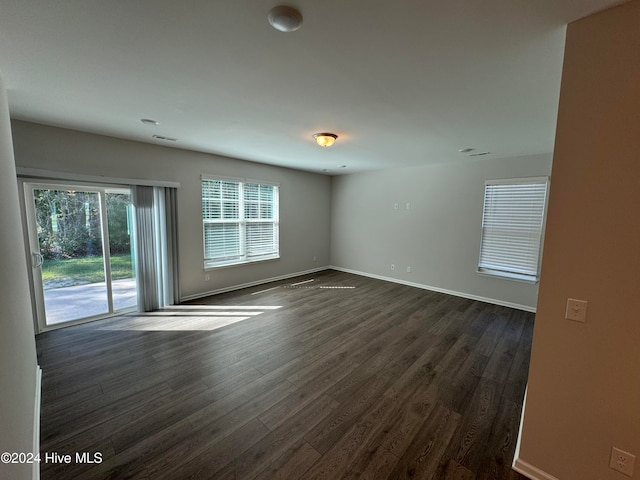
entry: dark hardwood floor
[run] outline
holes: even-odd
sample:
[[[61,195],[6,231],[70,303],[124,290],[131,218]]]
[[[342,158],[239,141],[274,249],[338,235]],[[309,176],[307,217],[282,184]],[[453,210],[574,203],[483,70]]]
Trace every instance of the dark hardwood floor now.
[[[37,337],[39,361],[43,370],[41,454],[72,455],[71,463],[41,462],[41,479],[104,479],[109,478],[180,479],[446,479],[450,480],[525,479],[510,469],[515,447],[528,368],[534,314],[340,272],[326,271],[314,275],[225,294],[147,314],[134,314],[48,332]],[[88,457],[76,459],[76,453],[88,452]]]

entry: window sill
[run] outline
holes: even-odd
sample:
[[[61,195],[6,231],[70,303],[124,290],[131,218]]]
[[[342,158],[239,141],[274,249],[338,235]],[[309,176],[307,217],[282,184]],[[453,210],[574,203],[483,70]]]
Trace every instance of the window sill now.
[[[480,275],[492,277],[503,278],[501,279],[511,280],[523,283],[532,284],[538,284],[538,278],[533,278],[529,276],[520,274],[495,270],[487,269],[477,269],[476,272]]]
[[[215,270],[240,266],[271,261],[277,260],[281,257],[278,255],[274,255],[276,256],[262,257],[258,259],[246,260],[234,260],[227,262],[204,262],[204,270],[207,271]]]

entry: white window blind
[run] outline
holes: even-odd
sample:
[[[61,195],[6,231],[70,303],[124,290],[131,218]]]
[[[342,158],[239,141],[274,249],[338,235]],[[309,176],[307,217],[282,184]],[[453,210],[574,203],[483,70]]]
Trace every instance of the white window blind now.
[[[279,257],[278,224],[278,187],[274,185],[235,180],[221,179],[202,177],[202,208],[204,253],[205,267],[210,267],[242,263]]]
[[[548,178],[541,178],[498,180],[487,181],[485,187],[482,232],[478,271],[484,273],[537,282],[547,193]]]

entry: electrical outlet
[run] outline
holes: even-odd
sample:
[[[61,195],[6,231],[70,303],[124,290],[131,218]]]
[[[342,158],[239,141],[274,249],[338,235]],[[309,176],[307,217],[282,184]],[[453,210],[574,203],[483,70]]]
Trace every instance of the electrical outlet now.
[[[622,473],[630,477],[633,475],[634,464],[635,460],[635,456],[629,453],[619,449],[615,447],[612,447],[612,450],[610,462],[610,468],[617,471]]]
[[[317,256],[313,256],[313,260],[314,262],[317,261]]]
[[[395,265],[393,264],[391,264],[391,270],[395,270]]]
[[[411,272],[411,268],[409,265],[406,270],[408,274],[409,273]]]
[[[209,274],[205,274],[205,281],[209,281],[210,280],[210,276]]]

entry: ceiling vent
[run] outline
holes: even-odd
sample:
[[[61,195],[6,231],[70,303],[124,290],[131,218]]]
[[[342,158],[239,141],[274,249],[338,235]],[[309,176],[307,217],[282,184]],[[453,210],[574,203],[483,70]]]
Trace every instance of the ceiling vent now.
[[[173,142],[177,141],[177,139],[160,135],[152,135],[153,138],[160,140],[169,141]]]

